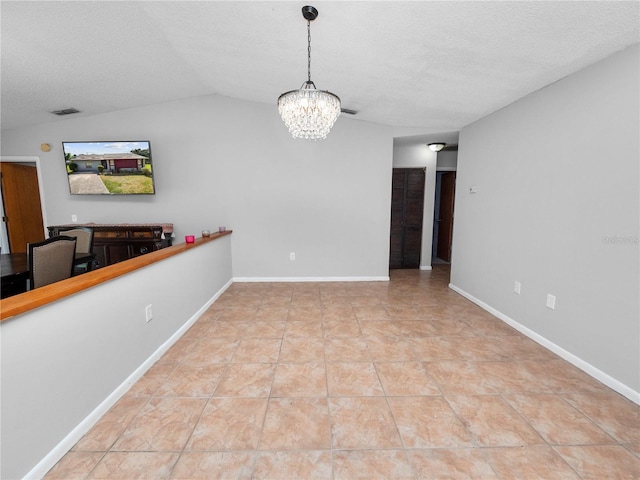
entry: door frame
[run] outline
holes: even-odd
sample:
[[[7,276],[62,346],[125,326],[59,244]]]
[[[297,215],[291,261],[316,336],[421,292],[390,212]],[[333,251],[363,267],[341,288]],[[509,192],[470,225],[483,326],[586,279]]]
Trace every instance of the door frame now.
[[[47,238],[47,227],[48,223],[45,205],[45,199],[43,185],[43,177],[41,167],[40,158],[36,156],[0,156],[0,162],[15,163],[22,163],[35,164],[37,176],[40,198],[41,210],[43,222],[43,230],[44,238]],[[2,233],[1,231],[2,239],[2,247],[4,251],[8,245],[6,227],[3,221],[2,224]]]

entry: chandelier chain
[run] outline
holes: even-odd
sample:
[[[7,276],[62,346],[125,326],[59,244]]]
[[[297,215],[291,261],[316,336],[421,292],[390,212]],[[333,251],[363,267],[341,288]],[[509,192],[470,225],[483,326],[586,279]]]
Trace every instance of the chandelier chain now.
[[[311,43],[310,24],[310,20],[307,20],[308,34],[308,81],[311,82],[311,73],[310,75],[311,67]]]

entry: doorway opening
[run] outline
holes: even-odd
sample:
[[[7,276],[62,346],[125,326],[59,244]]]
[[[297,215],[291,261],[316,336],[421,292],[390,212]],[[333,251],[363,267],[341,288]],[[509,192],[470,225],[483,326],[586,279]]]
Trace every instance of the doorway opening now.
[[[433,239],[432,244],[432,264],[450,264],[452,255],[452,240],[454,211],[455,191],[456,171],[436,171],[436,179],[434,205]]]
[[[39,158],[35,157],[0,157],[0,192],[2,221],[0,229],[0,252],[5,253],[25,253],[27,243],[40,241],[45,239],[46,235],[44,226],[46,222]]]

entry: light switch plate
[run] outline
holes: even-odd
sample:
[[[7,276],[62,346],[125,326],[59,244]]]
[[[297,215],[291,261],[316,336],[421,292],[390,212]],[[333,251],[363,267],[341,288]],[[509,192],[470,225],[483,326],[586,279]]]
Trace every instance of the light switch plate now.
[[[555,308],[556,297],[554,295],[548,294],[547,293],[546,307],[550,309],[554,310]]]

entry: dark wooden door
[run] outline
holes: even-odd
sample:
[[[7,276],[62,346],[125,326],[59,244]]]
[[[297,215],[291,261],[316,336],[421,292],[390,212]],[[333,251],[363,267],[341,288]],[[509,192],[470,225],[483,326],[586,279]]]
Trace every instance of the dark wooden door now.
[[[440,207],[439,212],[439,227],[438,232],[437,255],[440,258],[448,262],[451,262],[451,252],[454,208],[455,186],[455,172],[444,172],[441,177]]]
[[[390,241],[390,257],[389,264],[390,268],[418,268],[420,264],[422,237],[422,227],[424,200],[425,169],[417,168],[394,168],[392,178],[392,195]]]
[[[11,253],[26,253],[28,243],[41,241],[45,239],[40,196],[36,168],[31,166],[7,162],[0,162],[0,174],[2,185],[2,196],[9,246]]]

